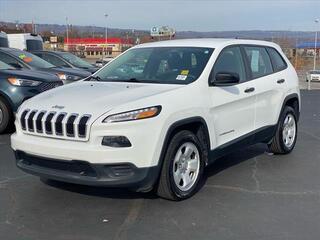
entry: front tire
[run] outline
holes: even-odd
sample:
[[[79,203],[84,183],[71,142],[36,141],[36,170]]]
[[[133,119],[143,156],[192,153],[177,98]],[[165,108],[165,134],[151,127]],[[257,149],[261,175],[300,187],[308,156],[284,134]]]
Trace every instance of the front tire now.
[[[188,198],[197,192],[199,185],[199,183],[202,177],[206,159],[205,148],[196,135],[190,131],[184,130],[174,135],[170,142],[165,156],[157,189],[157,193],[160,197],[171,200],[180,200]]]
[[[296,143],[297,137],[298,126],[297,125],[297,118],[295,110],[291,107],[290,106],[286,106],[283,111],[280,117],[279,122],[276,133],[272,140],[271,145],[270,143],[269,148],[273,153],[278,154],[287,154],[291,152],[294,148]]]
[[[0,99],[0,134],[5,133],[3,132],[7,131],[10,126],[12,117],[12,114],[10,109],[7,103],[1,98]]]

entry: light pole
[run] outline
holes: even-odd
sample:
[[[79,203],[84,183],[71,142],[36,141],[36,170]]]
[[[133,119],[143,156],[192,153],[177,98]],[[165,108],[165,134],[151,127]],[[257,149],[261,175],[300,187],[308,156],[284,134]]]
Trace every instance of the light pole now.
[[[69,51],[69,44],[68,46],[69,42],[69,34],[68,21],[68,17],[66,17],[66,39],[67,51]]]
[[[107,22],[108,14],[107,13],[104,15],[106,19],[105,34],[105,40],[106,50],[106,54],[104,55],[107,55],[107,49],[108,39],[107,41],[108,35],[108,31]]]
[[[316,25],[315,37],[315,41],[314,54],[314,71],[316,68],[316,64],[317,52],[317,48],[318,34],[318,30]],[[315,23],[317,24],[319,23],[319,19],[315,19]]]

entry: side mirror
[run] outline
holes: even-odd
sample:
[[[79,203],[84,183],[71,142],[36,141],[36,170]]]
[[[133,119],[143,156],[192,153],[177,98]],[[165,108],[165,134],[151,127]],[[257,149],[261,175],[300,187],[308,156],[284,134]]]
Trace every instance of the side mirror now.
[[[231,86],[240,82],[240,79],[239,74],[230,72],[219,72],[214,76],[216,77],[210,80],[210,84],[214,86]]]

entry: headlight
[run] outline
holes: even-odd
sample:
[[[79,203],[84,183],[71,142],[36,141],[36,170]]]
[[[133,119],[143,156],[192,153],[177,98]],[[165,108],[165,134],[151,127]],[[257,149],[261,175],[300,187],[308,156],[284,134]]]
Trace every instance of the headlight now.
[[[62,73],[57,73],[56,75],[58,76],[60,80],[66,80],[67,78],[66,74]]]
[[[65,80],[76,81],[82,79],[82,78],[81,76],[71,75],[66,74],[62,73],[58,73],[57,75],[59,78],[59,79],[64,81]]]
[[[82,77],[73,75],[68,75],[66,76],[67,80],[76,81],[82,79]]]
[[[151,107],[140,109],[135,110],[121,113],[117,114],[111,115],[104,119],[103,122],[106,123],[120,122],[136,120],[151,118],[156,116],[159,115],[159,114],[161,110],[161,106],[155,106]]]
[[[41,83],[42,82],[33,80],[25,79],[24,79],[12,77],[7,79],[9,83],[15,86],[37,86],[41,84]]]

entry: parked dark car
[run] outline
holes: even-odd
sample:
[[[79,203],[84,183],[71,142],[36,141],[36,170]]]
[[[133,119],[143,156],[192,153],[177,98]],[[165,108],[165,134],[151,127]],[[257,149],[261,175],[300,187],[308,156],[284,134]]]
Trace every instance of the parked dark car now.
[[[87,77],[91,75],[91,73],[87,71],[80,69],[63,68],[54,66],[54,65],[31,53],[26,51],[21,50],[12,48],[0,48],[0,60],[18,69],[25,69],[41,71],[48,73],[52,73],[57,75],[65,84],[80,80]]]
[[[10,46],[8,45],[8,41],[7,34],[4,32],[0,31],[0,47],[6,47]]]
[[[9,65],[5,63],[0,61],[0,133],[6,131],[9,127],[13,125],[14,118],[14,114],[17,110],[20,105],[26,100],[40,93],[53,88],[63,85],[63,82],[54,74],[31,70],[16,69]]]
[[[94,66],[86,61],[73,54],[68,52],[52,51],[46,51],[42,50],[44,51],[32,51],[32,53],[38,56],[48,62],[58,67],[72,68],[75,69],[82,69],[88,71],[92,73],[96,72],[99,68]]]

